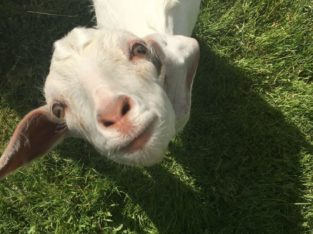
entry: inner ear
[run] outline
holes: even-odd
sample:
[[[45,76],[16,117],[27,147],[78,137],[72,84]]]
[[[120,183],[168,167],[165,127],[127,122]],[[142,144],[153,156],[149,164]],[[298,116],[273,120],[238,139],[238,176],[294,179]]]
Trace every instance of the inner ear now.
[[[49,151],[54,146],[63,139],[67,132],[66,124],[53,116],[47,106],[43,106],[32,111],[25,116],[20,122],[16,128],[10,140],[8,145],[0,159],[0,178],[1,178],[12,172],[21,166],[27,163]]]

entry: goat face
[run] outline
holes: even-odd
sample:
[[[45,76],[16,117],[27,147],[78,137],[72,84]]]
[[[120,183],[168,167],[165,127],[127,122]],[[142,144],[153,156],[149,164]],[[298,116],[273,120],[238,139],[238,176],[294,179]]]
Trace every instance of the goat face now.
[[[48,105],[52,106],[56,103],[61,103],[65,108],[65,121],[69,129],[73,134],[86,139],[101,152],[113,160],[121,163],[133,165],[150,165],[160,160],[164,150],[175,132],[175,114],[169,100],[162,87],[164,82],[161,72],[161,62],[157,54],[145,42],[126,32],[107,32],[102,30],[86,29],[77,29],[56,43],[49,74],[45,86],[45,94]]]
[[[40,144],[44,147],[37,152],[43,152],[47,151],[65,136],[76,136],[86,139],[102,154],[117,162],[128,165],[145,166],[155,164],[161,160],[169,142],[176,132],[181,130],[189,118],[192,82],[198,62],[199,48],[196,40],[188,37],[156,34],[141,38],[124,31],[109,31],[102,29],[96,29],[76,28],[62,39],[56,42],[49,73],[45,84],[44,91],[47,104],[38,111],[33,111],[24,118],[17,129],[9,145],[13,146],[15,153],[26,149],[16,149],[16,144],[21,142],[14,143],[22,134],[28,136],[27,131],[31,130],[33,135],[41,131],[37,125],[42,127],[40,115],[47,116],[46,120],[52,122],[52,128],[66,130],[56,138],[53,132],[46,138],[53,139],[49,146],[45,146],[45,139]],[[2,158],[13,158],[12,150],[7,149]],[[32,145],[32,139],[27,139],[31,148],[38,148],[38,141]],[[33,154],[29,160],[38,155]],[[34,123],[33,126],[29,127],[29,123]]]

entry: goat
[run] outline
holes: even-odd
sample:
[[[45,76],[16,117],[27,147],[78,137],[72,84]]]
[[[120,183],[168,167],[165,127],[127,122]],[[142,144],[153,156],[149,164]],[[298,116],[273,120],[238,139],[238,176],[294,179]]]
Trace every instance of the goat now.
[[[76,27],[64,37],[54,43],[54,49],[49,72],[44,87],[45,105],[31,111],[20,121],[0,159],[0,179],[21,166],[46,153],[67,137],[80,137],[91,143],[101,154],[118,163],[134,166],[150,166],[161,161],[169,143],[176,133],[182,130],[189,119],[191,104],[191,90],[199,59],[199,46],[197,41],[190,37],[198,15],[201,0],[93,0],[97,23],[97,28]]]

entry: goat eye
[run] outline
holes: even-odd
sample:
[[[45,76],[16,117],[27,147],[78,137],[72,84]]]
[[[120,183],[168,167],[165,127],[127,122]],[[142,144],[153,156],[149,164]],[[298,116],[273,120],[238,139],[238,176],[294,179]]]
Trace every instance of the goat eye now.
[[[145,45],[144,45],[140,43],[136,43],[132,46],[131,51],[131,56],[134,57],[132,56],[141,57],[145,57],[147,55],[148,51],[148,50]]]
[[[59,119],[63,119],[65,115],[65,108],[64,104],[60,103],[54,103],[52,106],[52,111],[53,115]]]

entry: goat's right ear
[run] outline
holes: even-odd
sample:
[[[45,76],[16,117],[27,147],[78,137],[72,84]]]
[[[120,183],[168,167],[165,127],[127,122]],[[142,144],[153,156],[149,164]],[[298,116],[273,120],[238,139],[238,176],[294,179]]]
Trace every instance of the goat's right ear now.
[[[183,129],[189,118],[191,106],[191,97],[193,80],[195,76],[200,56],[200,50],[198,42],[194,38],[178,35],[153,34],[147,36],[145,39],[148,44],[154,49],[162,65],[164,73],[162,75],[162,69],[160,75],[164,77],[163,86],[164,84],[164,89],[172,105],[176,115],[176,130],[177,132]]]
[[[32,111],[23,118],[16,128],[13,135],[10,140],[8,145],[0,159],[0,179],[4,177],[18,168],[49,151],[49,150],[63,139],[67,132],[67,128],[64,122],[61,121],[52,115],[51,112],[47,106],[43,106]]]

